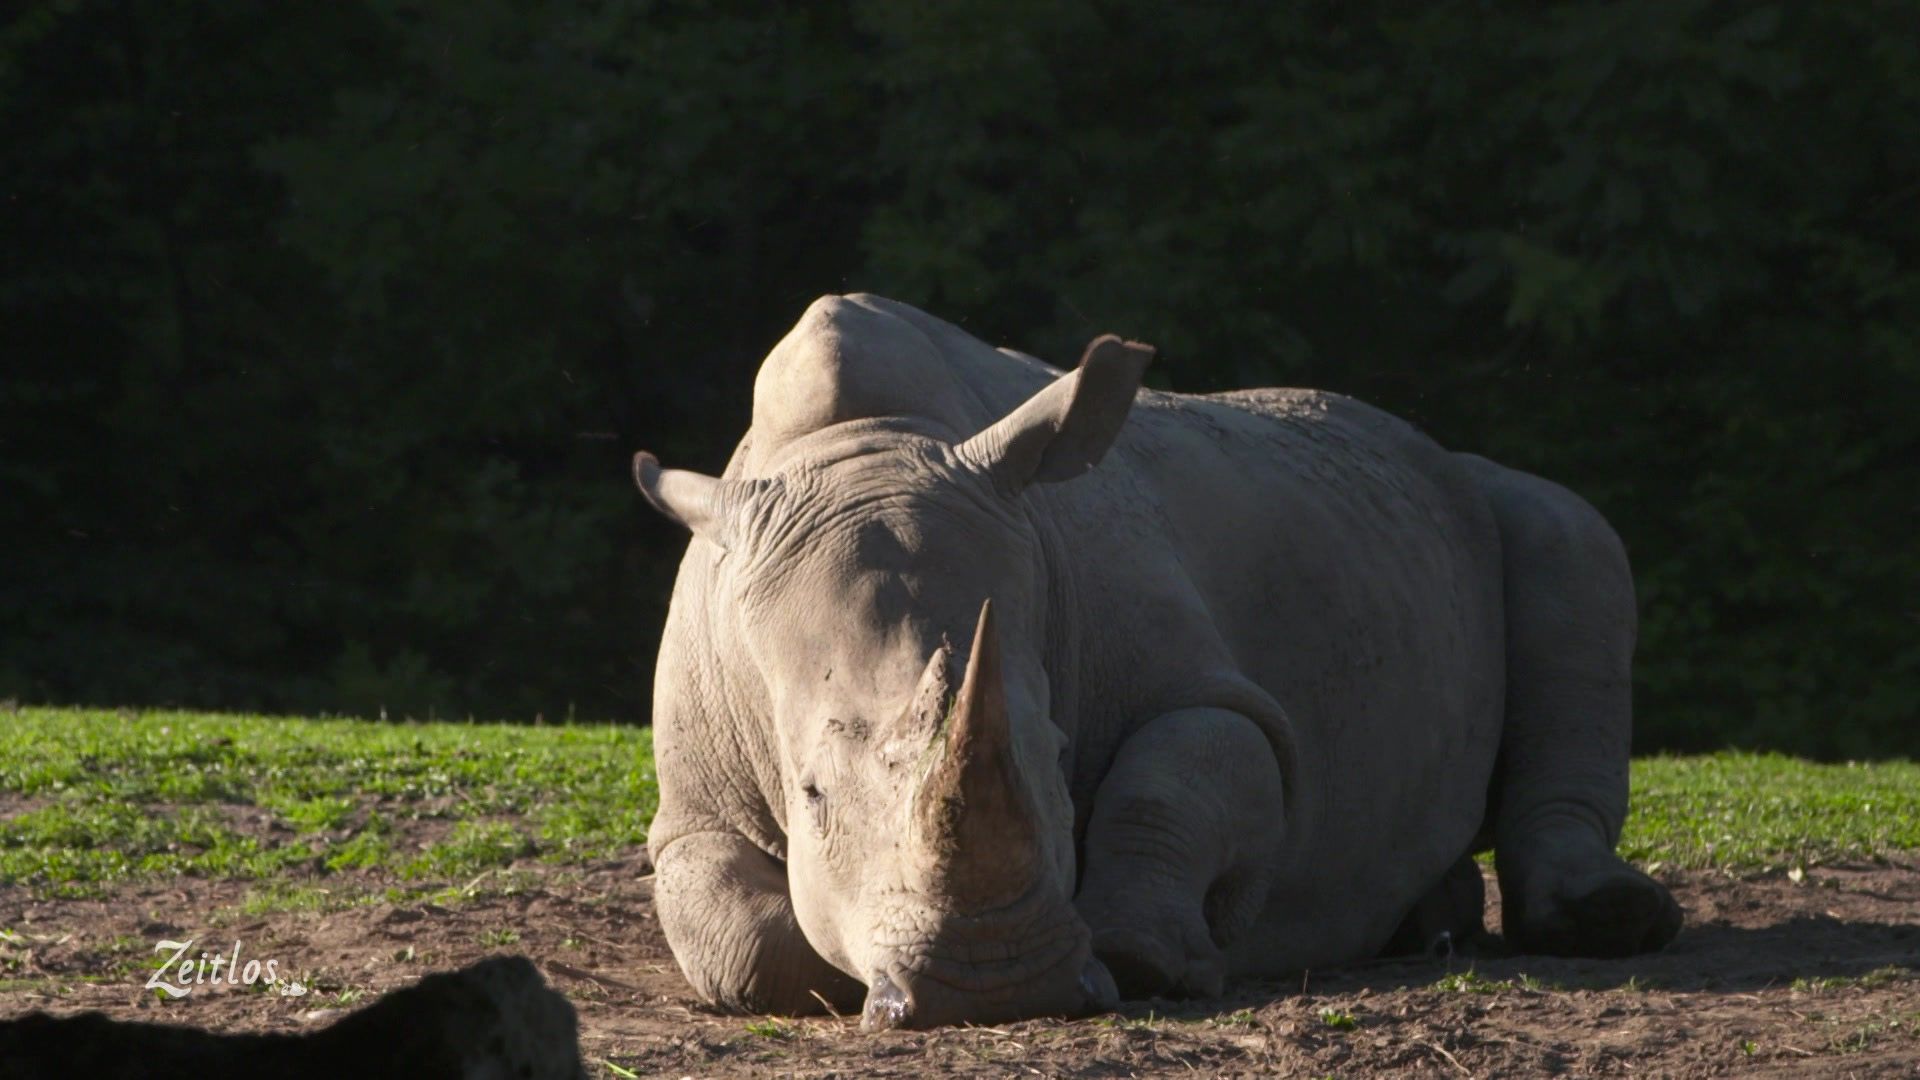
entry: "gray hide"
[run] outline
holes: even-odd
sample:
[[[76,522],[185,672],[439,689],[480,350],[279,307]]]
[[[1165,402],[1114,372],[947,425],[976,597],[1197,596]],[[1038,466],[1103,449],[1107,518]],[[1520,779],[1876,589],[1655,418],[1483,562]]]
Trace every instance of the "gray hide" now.
[[[1473,933],[1482,918],[1469,852],[1497,847],[1507,935],[1523,949],[1620,955],[1665,944],[1681,919],[1666,891],[1612,854],[1625,811],[1634,602],[1624,551],[1603,519],[1564,488],[1443,448],[1400,420],[1336,394],[1284,389],[1187,396],[1138,389],[1149,347],[1102,337],[1072,373],[985,343],[910,306],[858,294],[820,299],[765,360],[754,387],[753,425],[720,479],[635,459],[636,481],[659,510],[691,529],[659,657],[653,718],[662,800],[650,836],[661,922],[682,969],[702,996],[726,1008],[786,1012],[863,1007],[869,1027],[977,1022],[1109,1008],[1118,993],[1216,995],[1231,974],[1275,975],[1364,957],[1435,932]]]

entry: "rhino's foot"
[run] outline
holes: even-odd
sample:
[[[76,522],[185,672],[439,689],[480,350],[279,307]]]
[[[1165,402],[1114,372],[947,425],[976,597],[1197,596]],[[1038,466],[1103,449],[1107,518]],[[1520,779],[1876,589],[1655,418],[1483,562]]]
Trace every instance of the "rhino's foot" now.
[[[1212,940],[1203,921],[1197,914],[1191,919],[1166,919],[1150,925],[1130,925],[1094,930],[1093,952],[1109,969],[1122,997],[1132,999],[1151,997],[1217,997],[1223,992],[1226,973],[1225,957]]]
[[[1577,957],[1616,958],[1657,950],[1671,942],[1684,922],[1682,910],[1664,886],[1608,852],[1603,863],[1569,873],[1537,873],[1502,877],[1503,925],[1510,942],[1525,952]]]
[[[1222,950],[1253,924],[1264,907],[1285,813],[1283,787],[1273,750],[1261,728],[1241,714],[1208,706],[1163,713],[1126,739],[1096,794],[1084,845],[1085,861],[1075,905],[1092,931],[1094,953],[1109,967],[1123,996],[1217,996],[1223,991],[1228,962]]]

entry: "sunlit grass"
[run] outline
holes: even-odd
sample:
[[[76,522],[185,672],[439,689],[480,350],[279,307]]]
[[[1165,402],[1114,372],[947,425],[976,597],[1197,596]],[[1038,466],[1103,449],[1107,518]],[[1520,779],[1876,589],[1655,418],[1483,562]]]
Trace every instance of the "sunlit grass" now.
[[[0,884],[23,884],[49,895],[93,895],[114,881],[184,874],[218,879],[324,878],[347,871],[378,871],[406,881],[456,883],[528,856],[565,863],[615,855],[641,844],[657,797],[648,730],[605,726],[524,727],[492,724],[405,724],[153,712],[23,709],[0,716]],[[437,839],[422,846],[399,843],[400,823],[445,818]]]
[[[1920,766],[1910,762],[1819,764],[1779,755],[1726,753],[1695,757],[1652,757],[1634,761],[1631,813],[1619,847],[1623,855],[1638,862],[1692,868],[1711,867],[1742,871],[1786,869],[1847,861],[1866,861],[1920,848]]]

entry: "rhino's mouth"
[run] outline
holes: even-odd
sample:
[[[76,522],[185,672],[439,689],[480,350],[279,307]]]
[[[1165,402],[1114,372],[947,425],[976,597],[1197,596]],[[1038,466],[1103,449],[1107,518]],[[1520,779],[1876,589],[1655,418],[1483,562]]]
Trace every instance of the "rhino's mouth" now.
[[[1113,1007],[1118,1002],[1111,977],[1091,953],[1090,932],[1073,907],[1040,885],[1011,905],[985,913],[933,916],[921,907],[897,925],[915,928],[876,942],[882,960],[868,980],[869,990],[863,1014],[863,1027],[872,1030],[906,1027],[920,1028],[959,1023],[993,1023],[1042,1015],[1079,1016]]]
[[[1012,905],[986,913],[933,915],[923,909],[907,920],[890,920],[916,927],[917,931],[882,939],[875,943],[888,960],[888,971],[933,979],[959,990],[988,991],[1031,978],[1048,971],[1088,945],[1091,934],[1072,906],[1048,894],[1053,890],[1037,886]]]
[[[1013,983],[996,983],[994,989],[973,989],[957,986],[925,972],[911,973],[904,970],[872,976],[862,1013],[862,1027],[870,1032],[900,1028],[921,1029],[960,1024],[995,1024],[1037,1017],[1078,1017],[1111,1010],[1119,1005],[1115,981],[1102,963],[1084,951],[1066,956],[1047,970]]]

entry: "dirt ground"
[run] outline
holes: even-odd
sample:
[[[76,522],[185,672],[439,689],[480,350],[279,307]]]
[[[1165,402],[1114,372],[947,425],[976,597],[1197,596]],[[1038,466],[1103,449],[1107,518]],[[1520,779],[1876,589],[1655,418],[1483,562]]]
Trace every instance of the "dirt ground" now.
[[[1783,874],[1743,880],[1716,873],[1665,873],[1689,915],[1688,929],[1666,953],[1625,961],[1570,961],[1482,954],[1470,960],[1377,962],[1312,973],[1284,983],[1237,983],[1220,1002],[1134,1002],[1121,1014],[1072,1022],[1034,1021],[1000,1027],[867,1035],[850,1019],[770,1020],[714,1015],[693,1001],[667,950],[653,915],[648,867],[639,858],[582,871],[529,864],[514,869],[519,890],[455,904],[362,905],[331,912],[239,913],[244,885],[187,880],[128,888],[104,900],[43,900],[17,888],[0,890],[0,1018],[38,1009],[189,1023],[219,1030],[292,1030],[323,1023],[427,971],[459,966],[493,952],[528,954],[579,1009],[584,1052],[595,1077],[618,1075],[607,1063],[643,1076],[1197,1075],[1404,1076],[1920,1076],[1920,864],[1815,868],[1794,881]],[[243,958],[270,958],[309,989],[303,996],[203,986],[172,1002],[143,987],[161,938],[195,939],[194,951],[243,945]]]

